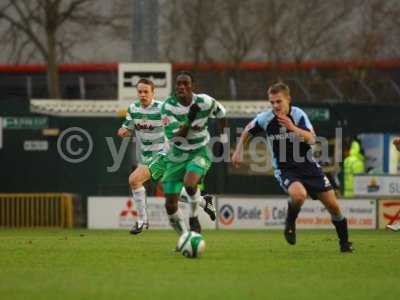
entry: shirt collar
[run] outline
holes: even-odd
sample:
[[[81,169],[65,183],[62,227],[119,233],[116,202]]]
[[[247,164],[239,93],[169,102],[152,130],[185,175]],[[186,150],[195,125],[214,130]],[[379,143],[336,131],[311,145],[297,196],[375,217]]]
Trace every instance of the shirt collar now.
[[[140,104],[141,108],[147,109],[152,107],[153,106],[155,101],[154,100],[153,98],[150,103],[147,107],[145,107],[140,103]],[[140,101],[139,99],[139,103]]]

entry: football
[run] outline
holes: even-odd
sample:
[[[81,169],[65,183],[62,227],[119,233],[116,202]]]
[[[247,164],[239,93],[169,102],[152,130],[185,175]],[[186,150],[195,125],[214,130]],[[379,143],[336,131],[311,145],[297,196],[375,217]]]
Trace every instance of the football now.
[[[180,236],[180,237],[177,244],[177,250],[184,256],[188,258],[195,258],[203,255],[203,254],[205,250],[205,242],[202,235],[193,231],[188,231]]]

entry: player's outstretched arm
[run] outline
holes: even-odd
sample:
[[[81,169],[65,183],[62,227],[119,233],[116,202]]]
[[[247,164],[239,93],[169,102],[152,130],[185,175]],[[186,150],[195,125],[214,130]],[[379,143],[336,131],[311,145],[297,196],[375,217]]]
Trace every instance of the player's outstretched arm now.
[[[125,120],[124,121],[121,126],[118,130],[117,135],[122,138],[131,136],[134,128],[133,113],[131,107],[128,107]]]
[[[117,133],[118,136],[124,138],[122,137],[127,137],[132,135],[132,130],[129,129],[124,127],[123,127],[119,128],[119,129]]]
[[[247,144],[251,136],[249,132],[245,129],[242,133],[240,137],[239,141],[237,144],[234,152],[231,159],[232,163],[236,168],[240,166],[240,165],[243,160],[243,150],[244,148]]]

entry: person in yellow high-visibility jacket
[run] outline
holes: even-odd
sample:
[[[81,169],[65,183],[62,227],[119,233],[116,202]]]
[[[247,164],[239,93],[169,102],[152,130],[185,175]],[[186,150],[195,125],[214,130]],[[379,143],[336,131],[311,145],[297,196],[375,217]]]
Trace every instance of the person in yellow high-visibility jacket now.
[[[348,198],[354,196],[354,186],[353,188],[354,175],[357,174],[364,173],[365,171],[364,156],[363,156],[360,143],[356,140],[352,140],[350,148],[349,155],[344,161],[344,197]]]

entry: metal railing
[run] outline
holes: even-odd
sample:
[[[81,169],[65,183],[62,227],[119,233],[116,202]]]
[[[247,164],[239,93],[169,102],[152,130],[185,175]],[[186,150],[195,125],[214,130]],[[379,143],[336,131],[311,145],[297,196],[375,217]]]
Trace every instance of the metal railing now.
[[[61,193],[37,193],[33,194],[25,193],[22,194],[16,193],[14,194],[0,194],[0,227],[14,228],[23,227],[53,227],[72,228],[74,223],[73,210],[73,195]]]

